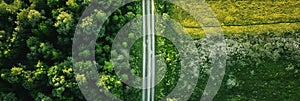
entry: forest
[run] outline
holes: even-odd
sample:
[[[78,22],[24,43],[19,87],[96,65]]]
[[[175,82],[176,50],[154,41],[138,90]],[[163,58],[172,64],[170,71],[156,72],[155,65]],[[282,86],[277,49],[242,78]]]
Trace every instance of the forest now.
[[[131,27],[136,28],[141,26],[142,22],[131,23],[132,19],[142,17],[142,0],[134,0],[129,3],[124,3],[130,0],[18,0],[0,0],[0,101],[83,101],[87,100],[79,86],[86,82],[96,79],[93,84],[98,87],[103,87],[108,90],[92,89],[103,94],[111,93],[118,99],[126,101],[138,101],[142,99],[142,90],[128,85],[124,81],[132,80],[125,74],[118,76],[114,69],[125,64],[114,64],[112,57],[117,57],[118,59],[129,58],[130,72],[135,75],[142,76],[142,40],[138,39],[130,48],[129,56],[119,55],[120,50],[115,50],[112,46],[119,31],[127,24]],[[220,25],[226,45],[226,70],[220,88],[213,99],[217,101],[264,100],[279,100],[296,101],[300,99],[300,1],[296,0],[262,0],[207,0],[203,2],[213,11]],[[168,1],[155,0],[155,14],[165,17],[164,21],[171,19],[181,25],[183,30],[191,37],[199,57],[195,57],[202,62],[190,60],[189,64],[199,64],[198,82],[193,89],[185,89],[193,92],[187,100],[192,101],[200,100],[205,90],[206,84],[212,71],[212,57],[210,53],[209,43],[215,43],[208,39],[205,31],[194,16],[183,8]],[[159,62],[165,62],[165,73],[161,80],[155,87],[155,100],[181,101],[181,99],[167,97],[175,88],[180,76],[182,66],[180,64],[182,60],[176,47],[170,39],[156,35],[155,40],[155,54],[160,57]],[[82,41],[87,41],[95,37],[95,45],[78,45],[78,54],[74,54],[74,46],[75,35],[88,36]],[[84,67],[95,67],[99,75],[74,73],[76,66],[86,72],[90,72]],[[169,26],[161,24],[156,32],[162,34],[174,33],[166,29],[175,29],[179,26]],[[129,34],[125,36],[129,41],[137,38],[137,31],[128,32]],[[74,56],[83,57],[84,60],[95,60],[93,61],[81,61],[74,59]],[[201,9],[202,5],[192,6],[187,4],[190,9]],[[90,15],[84,15],[90,6],[97,9],[89,11]],[[97,21],[103,23],[101,29],[94,25]],[[127,42],[121,42],[120,47],[129,47]],[[193,49],[194,46],[184,46],[188,49]],[[77,28],[81,28],[83,33],[77,32]],[[204,19],[203,22],[210,22],[211,19]],[[95,51],[88,51],[91,47]],[[119,4],[124,6],[116,8]],[[106,12],[115,8],[112,12]],[[179,3],[185,4],[183,0]],[[134,79],[135,83],[140,81]],[[93,55],[94,59],[89,58]]]

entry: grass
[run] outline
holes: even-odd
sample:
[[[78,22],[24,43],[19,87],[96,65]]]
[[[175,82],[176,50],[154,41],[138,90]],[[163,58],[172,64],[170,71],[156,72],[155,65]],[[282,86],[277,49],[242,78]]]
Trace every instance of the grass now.
[[[299,71],[292,70],[288,70],[286,66],[289,61],[276,62],[268,61],[264,61],[263,65],[257,66],[255,67],[251,66],[243,69],[244,68],[238,67],[234,69],[240,68],[242,70],[239,72],[235,72],[231,77],[235,77],[238,85],[231,88],[228,88],[223,84],[218,94],[215,99],[215,100],[219,100],[223,101],[225,99],[232,101],[233,100],[276,100],[280,99],[291,100],[291,101],[295,100],[299,100],[300,93],[298,92],[300,89],[300,83],[299,85],[300,79],[294,79]],[[227,75],[227,79],[225,75],[224,81],[225,80],[229,79]],[[232,72],[230,68],[228,72]]]
[[[294,0],[261,0],[263,1],[256,0],[252,1],[248,0],[239,0],[241,1],[233,0],[206,0],[206,1],[214,12],[221,25],[224,34],[229,36],[233,34],[262,34],[266,33],[281,34],[299,32],[300,28],[300,1]],[[255,66],[251,65],[242,67],[234,66],[226,67],[226,72],[223,83],[214,100],[227,101],[254,100],[283,100],[292,101],[300,99],[300,86],[299,82],[300,82],[298,69],[289,69],[290,60],[281,60],[276,62],[272,61],[264,60],[261,65]],[[184,12],[179,8],[175,6],[174,12],[176,12],[169,15],[183,26],[185,31],[189,33],[194,38],[198,38],[205,37],[205,33],[199,24],[195,20],[195,19],[186,12]],[[229,79],[235,79],[237,85],[230,87],[226,84]]]
[[[221,25],[224,34],[240,34],[244,33],[251,34],[255,34],[266,33],[271,32],[277,34],[288,32],[294,32],[300,29],[300,1],[293,0],[285,1],[280,1],[266,0],[264,1],[206,1],[214,12]],[[183,26],[185,31],[189,33],[192,37],[196,38],[205,36],[204,32],[200,25],[196,22],[194,18],[187,13],[183,11],[179,8],[175,8],[174,11],[175,13],[170,14],[172,18],[177,20]]]
[[[279,34],[283,33],[292,32],[292,33],[300,29],[300,22],[296,22],[298,23],[286,23],[270,24],[258,25],[240,26],[221,26],[224,34],[259,34],[271,32],[275,34]],[[206,35],[201,27],[189,27],[185,26],[184,30],[188,33],[194,38],[204,37]]]

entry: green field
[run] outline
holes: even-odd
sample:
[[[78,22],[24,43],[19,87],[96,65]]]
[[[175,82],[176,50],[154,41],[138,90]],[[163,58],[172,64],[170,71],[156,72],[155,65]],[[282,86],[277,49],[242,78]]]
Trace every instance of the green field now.
[[[221,101],[226,100],[230,101],[245,100],[273,100],[289,100],[294,101],[300,99],[298,91],[300,90],[299,72],[299,49],[300,41],[299,37],[300,25],[300,1],[293,0],[285,1],[273,1],[275,0],[255,1],[244,0],[242,1],[233,1],[229,0],[223,1],[206,0],[208,4],[214,12],[216,17],[219,21],[227,43],[228,47],[227,49],[236,48],[238,50],[226,50],[231,52],[227,55],[231,58],[227,61],[226,71],[226,75],[220,90],[214,100]],[[175,6],[173,11],[176,13],[170,13],[170,17],[181,23],[187,33],[188,33],[194,38],[200,40],[205,37],[204,31],[193,17],[179,7]],[[295,45],[292,49],[294,52],[292,56],[288,51],[287,47],[292,43]],[[190,99],[193,100],[200,99],[201,96],[197,95],[199,93],[192,95],[196,98]],[[285,42],[282,40],[293,40],[294,42]],[[203,88],[204,84],[199,84],[198,87]],[[283,46],[278,46],[278,44],[283,44]],[[199,81],[204,81],[207,79],[202,79]],[[198,9],[202,7],[194,7]]]
[[[294,32],[300,29],[300,14],[299,10],[300,2],[296,0],[282,1],[267,0],[263,1],[213,1],[207,0],[208,4],[214,12],[221,25],[222,29],[225,34],[258,34],[270,32],[277,34],[288,32]],[[184,29],[194,37],[203,37],[204,33],[199,24],[195,20],[192,16],[187,16],[187,13],[183,11],[179,8],[175,8],[175,13],[169,14],[176,19],[186,28]]]

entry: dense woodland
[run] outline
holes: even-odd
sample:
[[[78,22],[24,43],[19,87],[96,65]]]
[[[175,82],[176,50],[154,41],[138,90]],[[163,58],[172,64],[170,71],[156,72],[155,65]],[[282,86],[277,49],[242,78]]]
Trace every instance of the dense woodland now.
[[[78,100],[85,100],[81,92],[75,79],[83,80],[87,77],[73,74],[72,51],[72,44],[76,26],[90,27],[93,22],[90,18],[100,18],[107,14],[100,10],[94,10],[92,15],[86,16],[81,16],[85,9],[91,2],[96,2],[96,6],[106,9],[114,8],[114,4],[125,3],[118,0],[109,0],[105,1],[89,0],[0,0],[0,72],[1,76],[0,81],[0,100],[7,101],[34,100],[41,101],[63,100],[61,101]],[[227,51],[226,72],[220,90],[213,100],[300,100],[300,11],[300,2],[295,0],[287,1],[276,1],[272,0],[260,1],[244,1],[224,0],[220,1],[208,0],[206,1],[215,13],[222,26],[227,47]],[[122,82],[113,70],[114,66],[111,60],[111,56],[114,50],[111,50],[112,43],[118,31],[128,22],[136,17],[140,17],[142,13],[141,6],[141,1],[134,1],[119,8],[113,12],[105,21],[103,29],[97,33],[97,39],[95,49],[95,60],[97,63],[97,69],[100,74],[101,81],[97,81],[95,84],[106,88],[117,97],[122,100],[137,101],[141,99],[141,89],[131,87]],[[173,19],[181,24],[186,32],[192,36],[198,50],[200,58],[204,62],[200,64],[200,74],[197,85],[192,95],[189,100],[194,101],[200,99],[210,73],[211,63],[210,51],[206,47],[208,42],[203,31],[190,14],[179,7],[168,2],[156,1],[156,13]],[[164,99],[174,88],[179,77],[180,63],[180,58],[174,45],[168,40],[162,37],[156,36],[156,54],[162,57],[166,63],[167,67],[165,76],[155,89],[155,100]],[[139,40],[131,47],[130,54],[131,72],[137,75],[141,75],[141,59],[142,55],[141,40]],[[78,56],[87,56],[91,54],[89,51],[82,51]],[[129,33],[128,39],[135,37],[134,33]],[[94,65],[91,61],[82,64],[89,65]],[[82,23],[77,24],[83,17]],[[176,100],[169,97],[167,100]],[[123,79],[128,75],[122,75]],[[165,34],[171,33],[166,31]]]

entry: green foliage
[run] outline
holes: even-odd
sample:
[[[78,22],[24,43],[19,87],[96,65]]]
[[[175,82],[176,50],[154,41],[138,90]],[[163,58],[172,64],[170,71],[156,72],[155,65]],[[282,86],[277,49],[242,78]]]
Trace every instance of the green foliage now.
[[[129,75],[124,74],[117,76],[114,69],[118,67],[120,68],[124,63],[120,65],[113,64],[110,56],[117,56],[119,51],[113,50],[111,46],[116,35],[121,28],[127,23],[137,17],[141,17],[141,2],[133,2],[115,10],[109,17],[104,19],[103,17],[107,15],[105,11],[109,10],[119,4],[125,3],[118,0],[99,1],[91,0],[29,0],[25,1],[15,0],[0,0],[0,72],[1,76],[0,81],[0,100],[10,101],[19,100],[53,101],[60,100],[85,100],[77,86],[93,80],[103,79],[100,81],[95,81],[95,85],[99,87],[105,87],[117,97],[123,100],[135,101],[141,99],[141,89],[136,88],[129,86],[122,82],[131,80]],[[227,59],[226,74],[221,88],[215,100],[252,100],[256,99],[261,100],[279,99],[296,100],[299,95],[299,71],[300,67],[299,30],[298,24],[284,24],[275,27],[272,25],[265,27],[258,26],[249,28],[245,26],[239,27],[223,27],[226,33],[227,53]],[[236,2],[228,1],[207,1],[216,13],[218,18],[224,26],[290,22],[299,22],[299,15],[297,5],[299,5],[299,1],[279,1],[274,3],[270,1],[263,2],[251,1],[240,1]],[[156,35],[156,39],[155,54],[160,57],[159,63],[166,63],[166,73],[159,84],[155,87],[155,100],[164,99],[175,87],[179,77],[180,71],[180,57],[176,48],[170,40]],[[202,63],[200,63],[200,76],[196,87],[192,96],[189,100],[199,100],[203,91],[208,77],[211,72],[211,62],[210,51],[207,43],[213,43],[205,38],[201,38],[194,41],[197,46]],[[190,24],[197,26],[193,21],[189,21],[191,17],[187,12],[180,10],[181,8],[166,2],[155,1],[158,14],[178,20],[185,26]],[[90,36],[97,37],[95,51],[88,51],[92,44],[78,46],[79,53],[75,55],[91,60],[88,58],[95,53],[95,61],[82,61],[74,65],[72,63],[72,44],[74,33],[84,36]],[[129,58],[130,66],[129,71],[133,74],[141,77],[142,73],[142,40],[138,39],[131,48]],[[82,20],[79,21],[82,13],[87,5],[92,2],[97,2],[94,6],[102,8],[91,11],[92,15],[82,16]],[[86,67],[96,67],[100,75],[96,78],[90,69]],[[135,39],[137,33],[128,31],[129,34],[123,38]],[[162,26],[157,33],[162,34],[171,34],[165,31],[166,26]],[[74,67],[78,67],[82,71],[76,75],[73,74]],[[92,25],[96,22],[104,22],[103,27],[98,30],[99,25]],[[141,27],[140,23],[129,25],[134,28]],[[125,42],[121,42],[121,47],[128,47],[129,43]],[[74,32],[76,27],[83,28],[82,32]],[[248,33],[249,31],[256,34],[248,34],[236,35],[236,33]],[[90,42],[91,38],[87,37],[82,39],[83,41]],[[168,101],[176,101],[180,99],[167,98]],[[124,59],[128,57],[121,55],[117,58]],[[142,80],[133,80],[134,84]],[[103,94],[108,92],[101,91]],[[284,83],[285,80],[291,80]],[[296,8],[292,10],[289,8]]]
[[[68,5],[70,9],[74,11],[78,11],[80,6],[74,1],[76,0],[68,0],[66,3],[67,7]]]
[[[22,31],[23,28],[27,28],[28,26],[32,26],[32,27],[36,26],[36,22],[37,24],[41,18],[41,14],[38,11],[34,10],[26,9],[22,9],[20,13],[17,14],[17,20],[16,24],[20,27],[17,27],[16,31]]]
[[[215,100],[222,100],[226,99],[231,100],[253,100],[258,99],[262,100],[273,99],[287,99],[291,100],[298,99],[294,97],[288,98],[286,96],[296,96],[300,95],[296,93],[298,89],[296,89],[298,80],[289,82],[282,83],[282,81],[286,81],[287,78],[291,78],[298,77],[299,65],[298,66],[299,61],[298,57],[300,53],[298,45],[299,39],[298,32],[294,33],[288,33],[277,35],[272,33],[268,33],[256,35],[248,34],[238,35],[234,34],[226,36],[227,52],[226,72],[224,77],[223,82],[218,94],[216,95]],[[206,43],[210,42],[204,38],[202,39],[194,40],[199,50],[202,61],[207,61],[203,64],[201,64],[201,73],[198,84],[190,100],[195,100],[200,98],[199,94],[202,94],[205,86],[205,82],[203,85],[203,81],[207,81],[207,77],[213,71],[210,71],[210,63],[209,50],[205,48]],[[292,93],[286,94],[287,89]]]
[[[0,2],[1,23],[0,28],[1,29],[0,52],[1,81],[0,85],[8,83],[13,86],[3,85],[3,87],[8,89],[11,92],[19,92],[21,93],[12,94],[8,93],[7,98],[12,96],[18,97],[18,100],[44,100],[48,101],[53,100],[66,100],[83,99],[73,75],[71,60],[66,58],[71,54],[71,49],[65,47],[71,47],[72,41],[71,42],[72,35],[76,21],[81,12],[84,5],[75,5],[80,2],[71,0],[62,4],[67,4],[65,5],[61,5],[62,1],[51,1],[31,0],[28,2],[16,0],[10,3],[3,1]],[[1,92],[8,92],[4,89],[1,89]],[[1,98],[6,99],[6,98],[2,97]]]
[[[57,65],[50,67],[48,71],[47,70],[47,75],[49,82],[49,84],[52,88],[53,87],[51,96],[56,97],[58,101],[59,100],[71,100],[80,99],[84,98],[82,97],[76,82],[74,77],[72,65],[70,58],[69,60],[63,62]],[[72,96],[74,95],[79,95],[77,96]]]
[[[0,100],[5,101],[17,101],[17,98],[14,93],[9,92],[9,93],[0,92]]]
[[[56,20],[58,21],[55,23],[54,22],[54,26],[58,28],[58,30],[57,28],[58,33],[62,34],[66,34],[69,33],[69,32],[74,25],[73,24],[74,20],[73,22],[74,19],[72,19],[72,15],[65,12],[59,12],[61,13],[57,16]]]
[[[39,92],[37,96],[34,100],[37,101],[52,101],[52,99],[48,96],[44,95],[44,94]]]

